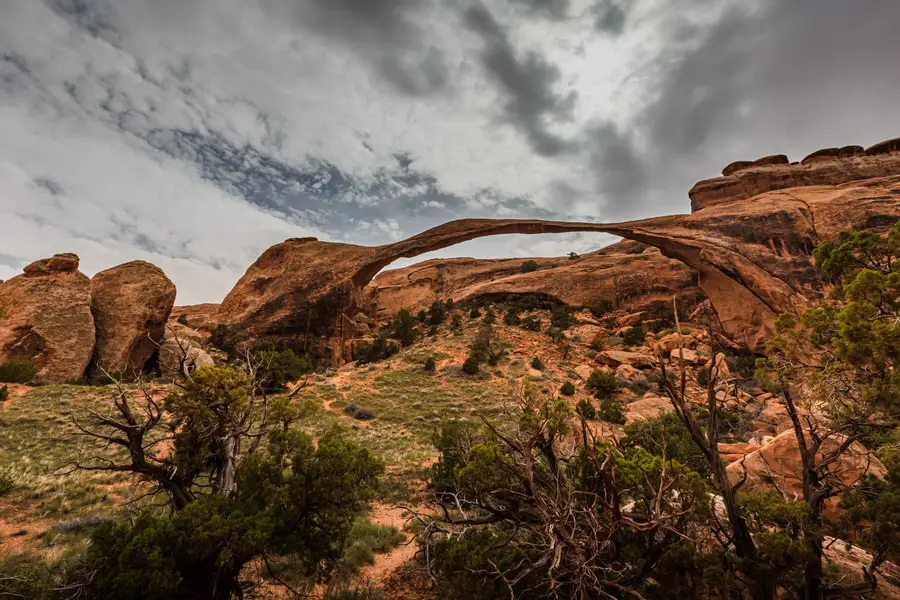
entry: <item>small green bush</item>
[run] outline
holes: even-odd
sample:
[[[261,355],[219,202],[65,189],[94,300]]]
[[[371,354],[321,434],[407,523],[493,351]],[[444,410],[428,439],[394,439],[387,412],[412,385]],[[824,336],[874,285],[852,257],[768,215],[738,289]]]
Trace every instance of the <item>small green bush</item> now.
[[[473,375],[478,374],[480,370],[478,361],[477,357],[473,355],[469,355],[462,365],[462,369],[466,374]]]
[[[429,315],[427,313],[424,309],[419,311],[417,315],[417,319],[419,322],[424,324],[427,320]]]
[[[531,331],[540,331],[541,327],[541,322],[540,318],[535,315],[529,315],[521,319],[520,326],[524,329]]]
[[[182,314],[177,318],[177,322],[182,325],[188,326],[189,325],[188,320],[186,314]]]
[[[436,370],[436,362],[435,358],[430,356],[425,361],[423,366],[425,371],[429,373],[434,373]]]
[[[6,401],[9,397],[9,390],[7,385],[3,385],[0,389],[0,402],[2,402]]]
[[[564,330],[569,328],[572,322],[572,318],[568,307],[564,306],[557,306],[551,310],[551,325],[561,330]]]
[[[386,553],[404,541],[404,535],[394,527],[374,524],[364,518],[357,518],[351,528],[347,540],[347,545],[342,560],[342,566],[349,571],[356,572],[365,564],[374,564],[374,554]]]
[[[8,494],[16,487],[16,480],[11,471],[7,469],[0,469],[0,497],[6,496]]]
[[[456,331],[461,331],[463,326],[462,319],[461,315],[458,313],[454,313],[451,321],[450,326],[451,330]]]
[[[704,367],[697,372],[696,379],[699,385],[706,387],[709,384],[710,370],[708,367]]]
[[[598,416],[599,416],[600,420],[615,424],[624,424],[626,420],[625,412],[622,404],[608,399],[600,400]]]
[[[21,359],[12,359],[0,365],[0,382],[9,383],[27,383],[35,377],[36,373],[34,361],[30,359],[25,358]]]
[[[581,398],[576,405],[576,413],[586,420],[594,420],[597,415],[593,402],[589,399]]]
[[[523,262],[520,268],[521,273],[528,273],[536,271],[540,268],[537,262],[533,260],[528,260]]]
[[[574,385],[571,381],[567,381],[560,387],[560,393],[565,396],[573,396],[576,390]]]
[[[307,356],[299,356],[289,349],[281,351],[272,350],[266,351],[258,351],[254,353],[255,360],[259,366],[256,373],[257,379],[264,389],[268,392],[278,392],[284,389],[285,385],[298,380],[313,369],[312,363]]]
[[[394,354],[399,350],[395,344],[391,344],[384,335],[380,335],[375,338],[371,344],[361,345],[357,352],[357,366],[365,364],[374,363],[388,358]]]
[[[360,583],[353,583],[342,581],[332,583],[325,591],[322,600],[385,600],[386,597],[384,591],[368,582]]]
[[[589,348],[595,352],[599,352],[603,351],[605,347],[604,341],[602,338],[598,338],[594,340],[590,344]]]
[[[637,325],[626,330],[623,335],[624,343],[629,346],[639,345],[645,340],[646,334],[645,328],[641,325]]]
[[[484,315],[483,322],[486,324],[494,324],[496,321],[496,314],[492,308],[493,307],[488,307]]]
[[[505,325],[512,326],[517,326],[521,324],[520,311],[516,308],[510,308],[505,312],[503,321]]]
[[[476,319],[480,317],[481,313],[478,307],[474,306],[470,309],[469,314],[469,318],[472,319]]]
[[[621,384],[615,374],[611,372],[604,372],[595,370],[591,374],[587,381],[585,386],[589,391],[593,392],[596,397],[600,399],[610,399],[614,394],[620,390]]]
[[[359,406],[352,402],[350,402],[343,408],[343,412],[359,420],[369,420],[375,418],[375,413],[371,409]]]
[[[595,304],[589,307],[589,310],[593,316],[599,319],[605,317],[608,313],[612,311],[614,307],[613,302],[606,300],[600,300]]]
[[[541,371],[545,369],[545,365],[542,362],[539,357],[534,357],[531,362],[530,364],[532,368]]]

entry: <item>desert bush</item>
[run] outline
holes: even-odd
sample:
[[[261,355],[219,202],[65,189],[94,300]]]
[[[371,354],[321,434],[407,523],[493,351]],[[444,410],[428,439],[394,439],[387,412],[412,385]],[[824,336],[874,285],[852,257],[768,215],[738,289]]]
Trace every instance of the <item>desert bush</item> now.
[[[626,421],[625,411],[622,404],[610,399],[603,399],[599,403],[598,419],[615,424],[624,424]]]
[[[604,350],[605,346],[604,341],[605,340],[601,338],[597,338],[591,342],[589,347],[592,351],[596,352],[600,352]]]
[[[424,370],[429,373],[434,373],[436,369],[436,361],[434,357],[430,356],[425,359],[423,366]]]
[[[446,320],[448,310],[447,305],[448,304],[436,299],[430,306],[427,316],[427,321],[429,325],[437,327]]]
[[[462,365],[462,369],[466,374],[473,375],[478,374],[480,370],[478,358],[474,354],[470,354],[467,358]]]
[[[571,314],[569,308],[565,306],[557,306],[552,309],[551,314],[551,325],[561,330],[564,330],[569,328],[572,322]]]
[[[588,399],[583,398],[576,403],[576,413],[586,420],[594,420],[597,415],[596,410],[592,401]]]
[[[27,383],[35,377],[36,371],[33,359],[23,358],[21,359],[12,359],[0,365],[0,382],[9,383]]]
[[[375,412],[368,408],[359,406],[352,402],[350,402],[343,408],[343,412],[359,420],[369,420],[375,417]]]
[[[11,470],[5,468],[0,470],[0,497],[5,496],[14,490],[17,485],[17,480]]]
[[[588,308],[593,316],[599,319],[604,318],[607,314],[613,310],[614,306],[613,302],[606,300],[601,300],[596,303]]]
[[[450,328],[454,331],[461,331],[463,326],[462,319],[461,315],[458,313],[454,313],[451,319]]]
[[[533,260],[528,260],[523,262],[520,268],[520,273],[528,273],[536,271],[540,268],[537,262]]]
[[[357,582],[353,583],[344,581],[339,581],[329,585],[322,596],[322,600],[385,600],[386,596],[383,590],[375,586],[369,582]]]
[[[9,389],[7,385],[2,385],[4,386],[0,386],[0,403],[5,402],[9,397]]]
[[[545,369],[545,366],[539,357],[534,357],[529,365],[534,369],[541,371]]]
[[[415,320],[410,312],[406,309],[402,309],[394,318],[391,324],[391,335],[400,342],[403,347],[407,347],[411,345],[415,342]]]
[[[357,351],[357,366],[377,362],[388,358],[394,354],[399,350],[395,344],[391,344],[384,335],[380,335],[375,338],[371,344],[365,344],[359,347]]]
[[[258,383],[268,392],[278,392],[283,390],[286,384],[297,381],[304,375],[312,371],[313,367],[312,363],[307,356],[298,356],[293,350],[288,349],[280,351],[275,350],[259,351],[254,353],[254,361],[258,366],[256,375]]]
[[[620,390],[621,386],[620,382],[614,373],[595,370],[592,372],[585,385],[586,389],[592,392],[598,399],[606,399],[611,398],[614,394]]]
[[[469,314],[469,318],[472,319],[476,319],[480,317],[481,313],[478,307],[479,306],[474,306],[470,309]]]
[[[706,387],[709,381],[710,373],[710,367],[703,367],[697,372],[696,376],[696,380],[699,385]]]
[[[539,317],[535,315],[528,315],[520,320],[520,326],[524,329],[531,331],[540,331],[541,327],[541,321]]]
[[[644,342],[646,335],[646,329],[641,325],[637,325],[626,330],[623,335],[623,340],[626,345],[631,346],[639,345]]]
[[[503,323],[509,326],[517,326],[521,324],[520,310],[517,308],[509,308],[504,314]]]
[[[567,381],[560,387],[560,393],[565,396],[573,396],[576,390],[574,385],[571,381]]]
[[[347,536],[346,547],[341,562],[341,566],[345,571],[358,572],[360,568],[366,564],[374,564],[374,554],[386,553],[404,541],[404,535],[394,527],[374,524],[364,518],[356,518]]]

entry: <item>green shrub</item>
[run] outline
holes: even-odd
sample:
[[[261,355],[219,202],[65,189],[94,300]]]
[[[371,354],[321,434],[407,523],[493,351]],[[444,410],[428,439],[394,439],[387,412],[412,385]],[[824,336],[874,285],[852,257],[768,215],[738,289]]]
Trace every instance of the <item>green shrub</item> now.
[[[474,306],[470,309],[469,314],[469,318],[472,319],[476,319],[481,316],[481,312],[477,306]]]
[[[586,420],[594,420],[597,415],[593,402],[589,399],[582,398],[576,405],[576,413]]]
[[[595,352],[599,352],[603,351],[605,347],[604,341],[602,338],[598,338],[594,340],[590,344],[589,348]]]
[[[585,386],[589,391],[593,392],[596,397],[600,399],[606,399],[611,398],[614,394],[620,390],[621,386],[620,382],[614,373],[595,370],[591,374],[586,383]]]
[[[613,310],[614,306],[613,302],[606,300],[601,300],[589,307],[589,310],[594,317],[600,319],[604,317]]]
[[[369,420],[375,418],[375,413],[370,409],[365,407],[361,407],[350,401],[343,409],[343,412],[359,420]]]
[[[548,336],[553,340],[557,342],[562,341],[564,337],[562,330],[556,327],[550,327],[546,332]]]
[[[33,359],[24,358],[22,359],[12,359],[0,365],[0,382],[11,383],[27,383],[34,379],[36,372]]]
[[[428,314],[424,309],[419,311],[417,315],[417,319],[420,323],[424,324],[427,320],[428,318]]]
[[[429,373],[434,373],[436,370],[436,361],[434,357],[430,356],[426,358],[423,366],[425,371]]]
[[[536,271],[540,268],[537,262],[533,260],[528,260],[523,262],[520,268],[520,273],[528,273]]]
[[[259,366],[256,375],[261,386],[268,392],[278,392],[284,389],[285,385],[298,380],[313,369],[312,363],[307,356],[298,356],[290,349],[280,351],[272,350],[255,352],[254,357]]]
[[[520,313],[519,309],[515,308],[510,308],[505,312],[503,321],[505,325],[512,326],[518,326],[521,322]]]
[[[521,319],[520,326],[524,329],[531,331],[540,331],[541,327],[541,321],[539,317],[535,315],[529,315]]]
[[[435,300],[430,307],[428,313],[427,318],[428,324],[435,327],[443,323],[447,315],[447,304],[439,300]]]
[[[478,358],[474,354],[470,354],[464,362],[462,366],[462,370],[467,374],[473,375],[478,374],[480,370]]]
[[[545,369],[545,365],[542,362],[539,357],[534,357],[531,362],[530,364],[532,368],[541,371]]]
[[[572,318],[568,307],[564,306],[557,306],[551,310],[551,325],[561,330],[564,330],[569,328],[572,322]]]
[[[48,600],[65,597],[58,593],[59,583],[57,570],[37,556],[11,553],[0,558],[0,598],[36,600]]]
[[[359,347],[357,351],[357,366],[377,362],[388,358],[394,354],[399,350],[395,344],[391,344],[384,335],[380,335],[375,338],[371,344],[365,344]]]
[[[354,521],[347,538],[347,546],[341,560],[341,567],[346,571],[357,573],[364,564],[375,564],[375,554],[386,553],[404,541],[404,535],[394,527],[374,524],[364,518],[358,518]]]
[[[626,330],[623,335],[623,340],[626,345],[631,346],[640,345],[644,340],[646,336],[646,329],[641,325],[637,325]]]
[[[7,385],[3,385],[0,389],[0,402],[2,402],[6,401],[9,397],[9,390]]]
[[[560,387],[560,393],[565,396],[573,396],[576,390],[574,385],[571,381],[567,381]]]
[[[486,324],[494,324],[496,321],[496,314],[492,308],[493,307],[488,307],[484,315],[483,322]]]
[[[707,367],[703,367],[697,372],[696,379],[699,385],[706,387],[708,385],[710,376],[710,369]]]
[[[406,309],[402,309],[394,318],[391,325],[391,335],[400,342],[403,347],[407,347],[411,345],[415,342],[415,320],[410,312]]]
[[[626,421],[625,411],[621,403],[608,399],[600,400],[598,415],[600,420],[615,424],[624,424]]]
[[[16,479],[9,469],[0,469],[0,497],[6,496],[8,494],[15,488],[17,484]]]
[[[188,320],[186,314],[182,314],[177,318],[177,322],[182,325],[189,326]]]
[[[461,315],[458,313],[454,313],[451,321],[450,326],[451,330],[456,331],[461,331],[463,326],[462,319]]]
[[[667,458],[676,460],[703,475],[707,474],[709,469],[707,459],[694,442],[682,420],[676,414],[666,414],[654,419],[643,421],[637,421],[625,428],[625,436],[620,441],[620,447],[624,450],[631,448],[642,448],[654,455],[661,457],[664,451]]]

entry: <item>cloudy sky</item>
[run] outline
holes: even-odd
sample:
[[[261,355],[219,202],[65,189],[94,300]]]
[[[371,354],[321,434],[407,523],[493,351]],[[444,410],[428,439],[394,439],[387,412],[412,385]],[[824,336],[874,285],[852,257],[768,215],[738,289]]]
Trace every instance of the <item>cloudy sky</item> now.
[[[716,175],[727,162],[781,152],[797,159],[818,148],[852,143],[866,145],[900,135],[900,1],[879,0],[0,0],[0,279],[11,277],[30,261],[58,252],[75,251],[88,274],[128,260],[146,259],[162,267],[179,286],[178,303],[219,301],[262,249],[290,237],[309,236],[362,244],[384,244],[454,218],[485,216],[615,220],[689,211],[687,191],[695,181]],[[482,239],[442,251],[441,256],[506,256],[555,255],[595,249],[611,239],[575,235]]]

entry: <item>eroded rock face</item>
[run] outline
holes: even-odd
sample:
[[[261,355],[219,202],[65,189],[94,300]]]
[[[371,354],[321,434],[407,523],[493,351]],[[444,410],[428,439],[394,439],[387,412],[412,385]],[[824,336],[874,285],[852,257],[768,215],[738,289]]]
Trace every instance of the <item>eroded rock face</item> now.
[[[480,237],[516,233],[605,232],[659,248],[665,257],[676,259],[697,272],[697,284],[707,296],[726,332],[736,341],[752,349],[762,350],[777,313],[802,310],[821,297],[824,284],[814,267],[811,254],[814,247],[843,229],[885,230],[900,218],[900,153],[883,153],[879,144],[878,151],[809,165],[784,165],[782,158],[773,157],[726,177],[699,184],[692,191],[696,211],[689,215],[676,215],[615,224],[577,223],[531,220],[468,219],[450,222],[399,242],[376,247],[321,242],[313,239],[289,240],[266,251],[222,302],[218,318],[229,334],[247,341],[268,337],[291,338],[306,346],[310,337],[325,336],[337,353],[354,334],[352,317],[364,304],[364,289],[380,270],[401,257],[411,257]]]
[[[797,439],[792,429],[779,434],[770,441],[728,465],[727,472],[732,483],[736,483],[747,477],[740,491],[748,493],[775,490],[791,499],[803,499],[802,466]],[[845,485],[851,485],[858,481],[864,474],[883,476],[886,472],[885,466],[859,443],[854,443],[844,454],[829,467],[827,472],[836,475]],[[831,436],[823,445],[820,454],[824,455],[835,451],[844,440],[838,436]]]
[[[218,318],[219,304],[209,303],[202,304],[179,306],[175,306],[172,310],[170,318],[197,331],[209,334],[214,332],[218,324]]]
[[[403,308],[415,313],[430,306],[434,300],[463,302],[479,298],[499,297],[511,294],[533,294],[572,306],[593,306],[604,300],[629,311],[671,311],[672,294],[678,294],[687,310],[692,309],[699,297],[695,274],[681,262],[665,257],[655,248],[627,241],[572,259],[567,257],[526,259],[537,263],[538,269],[532,272],[522,272],[523,259],[435,259],[400,269],[383,271],[364,290],[364,305],[367,311],[381,318],[390,318]]]
[[[199,334],[194,330],[176,323],[168,326],[165,330],[159,350],[159,360],[158,364],[161,376],[170,379],[178,379],[186,376],[198,368],[211,367],[215,365],[214,361],[196,340]]]
[[[29,358],[35,361],[38,380],[49,383],[69,382],[82,377],[94,351],[95,337],[94,321],[91,311],[91,280],[78,270],[79,260],[75,254],[59,254],[50,258],[37,261],[25,267],[24,273],[0,284],[0,363],[17,358]]]
[[[840,148],[827,148],[811,153],[798,164],[791,164],[784,155],[766,157],[753,161],[738,161],[730,164],[723,171],[723,176],[702,181],[696,184],[689,193],[694,211],[724,203],[751,198],[763,193],[781,189],[814,186],[834,186],[856,181],[900,174],[900,138],[883,142],[865,150],[860,146],[847,146]]]
[[[97,273],[91,280],[91,307],[96,328],[96,345],[93,368],[98,371],[102,368],[110,373],[119,373],[127,377],[141,372],[146,364],[156,353],[163,338],[166,322],[172,310],[176,294],[176,287],[160,268],[145,261],[133,261]]]

